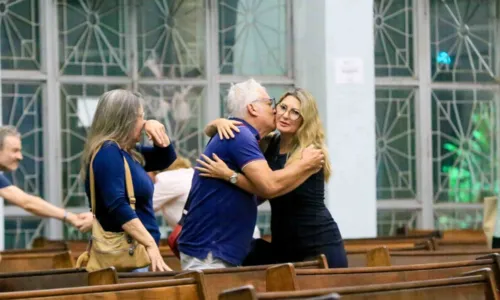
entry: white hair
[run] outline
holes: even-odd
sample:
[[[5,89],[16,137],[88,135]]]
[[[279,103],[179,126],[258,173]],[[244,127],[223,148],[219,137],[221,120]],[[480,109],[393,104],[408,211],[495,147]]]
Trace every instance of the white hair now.
[[[253,79],[250,79],[243,82],[232,85],[229,90],[227,100],[227,106],[229,114],[234,117],[240,118],[244,118],[246,113],[246,106],[259,98],[259,90],[266,89],[260,84]]]

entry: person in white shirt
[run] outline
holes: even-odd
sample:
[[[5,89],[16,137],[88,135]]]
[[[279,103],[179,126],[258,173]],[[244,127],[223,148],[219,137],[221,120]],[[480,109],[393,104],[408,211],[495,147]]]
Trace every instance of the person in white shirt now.
[[[180,219],[191,187],[191,183],[194,171],[189,160],[183,157],[178,155],[177,159],[173,162],[171,166],[165,170],[153,174],[154,189],[153,200],[153,208],[155,212],[161,210],[164,218],[170,227],[174,228]]]
[[[190,161],[181,155],[177,155],[177,159],[166,169],[160,172],[150,173],[150,176],[154,183],[153,208],[156,212],[161,210],[163,216],[169,226],[173,229],[179,221],[182,215],[183,211],[191,186],[194,170]],[[253,238],[260,238],[260,231],[256,225],[254,232]]]

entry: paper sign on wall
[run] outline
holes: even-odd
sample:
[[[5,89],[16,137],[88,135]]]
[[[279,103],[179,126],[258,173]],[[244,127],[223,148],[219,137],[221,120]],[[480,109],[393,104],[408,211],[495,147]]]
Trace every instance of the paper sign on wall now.
[[[91,124],[96,110],[99,98],[97,97],[78,97],[77,100],[77,107],[78,121],[78,126],[83,127],[90,127]]]
[[[335,61],[335,84],[364,84],[364,64],[362,58],[337,58]]]

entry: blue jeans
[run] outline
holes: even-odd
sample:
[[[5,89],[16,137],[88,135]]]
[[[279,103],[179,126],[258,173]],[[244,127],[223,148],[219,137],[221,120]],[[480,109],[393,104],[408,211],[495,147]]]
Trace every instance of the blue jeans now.
[[[149,266],[145,266],[147,267],[139,268],[135,269],[130,272],[149,272]]]

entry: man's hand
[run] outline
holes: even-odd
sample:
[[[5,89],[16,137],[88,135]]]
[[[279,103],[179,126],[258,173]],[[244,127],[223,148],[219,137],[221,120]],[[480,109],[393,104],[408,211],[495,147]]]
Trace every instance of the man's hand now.
[[[92,227],[93,220],[94,218],[92,213],[91,212],[88,212],[84,213],[78,214],[79,223],[75,226],[80,232],[84,233],[90,231]]]
[[[316,173],[322,169],[324,165],[324,155],[321,149],[318,149],[311,145],[309,147],[305,148],[302,152],[302,158],[300,162],[302,163],[306,171],[311,171],[314,173]]]

